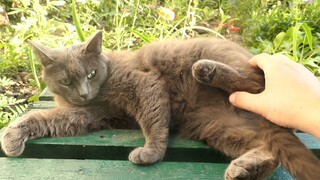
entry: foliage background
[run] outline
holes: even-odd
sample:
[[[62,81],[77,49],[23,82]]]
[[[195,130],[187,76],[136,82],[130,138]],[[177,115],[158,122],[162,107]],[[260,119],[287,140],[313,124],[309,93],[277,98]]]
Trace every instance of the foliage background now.
[[[8,0],[0,4],[0,90],[11,85],[4,82],[10,80],[17,81],[14,75],[24,72],[30,74],[27,84],[36,88],[40,93],[45,86],[41,81],[41,66],[33,58],[31,49],[26,41],[32,39],[39,41],[47,46],[58,47],[69,45],[80,42],[79,29],[84,37],[88,37],[98,30],[104,30],[104,42],[103,46],[107,49],[117,50],[126,49],[136,49],[151,41],[174,38],[192,38],[198,36],[216,36],[233,40],[245,45],[254,53],[283,53],[293,60],[303,64],[313,72],[316,76],[320,76],[320,57],[319,32],[320,2],[309,0],[245,0],[239,1],[233,0],[107,0],[64,0]],[[21,102],[17,99],[8,103],[10,98],[14,98],[4,92],[0,97],[0,126],[7,123],[14,118],[13,114],[17,114],[24,109],[20,106]],[[29,102],[37,99],[37,94],[28,98]],[[74,6],[76,13],[71,13]],[[79,23],[73,20],[78,19]]]

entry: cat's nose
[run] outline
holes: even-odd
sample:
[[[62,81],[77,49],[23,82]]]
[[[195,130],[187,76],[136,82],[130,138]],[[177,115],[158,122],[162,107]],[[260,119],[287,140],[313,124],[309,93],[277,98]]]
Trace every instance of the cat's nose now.
[[[79,84],[78,88],[77,86],[79,96],[84,100],[86,100],[88,96],[89,93],[87,84],[84,82],[81,84]]]
[[[88,93],[82,93],[81,95],[80,93],[80,97],[84,99],[87,99],[88,95]]]

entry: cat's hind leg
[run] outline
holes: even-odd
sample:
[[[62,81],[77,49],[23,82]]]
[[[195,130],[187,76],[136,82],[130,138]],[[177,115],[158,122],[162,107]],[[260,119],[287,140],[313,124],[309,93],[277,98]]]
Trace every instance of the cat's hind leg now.
[[[258,128],[264,120],[262,117],[242,110],[236,109],[224,103],[217,107],[213,107],[219,103],[224,102],[217,98],[213,98],[209,100],[203,99],[202,106],[195,111],[193,111],[187,114],[188,120],[182,127],[181,135],[186,138],[193,139],[198,139],[202,141],[206,141],[209,146],[221,152],[234,159],[225,172],[225,179],[262,179],[270,175],[279,163],[277,155],[271,152],[269,144],[260,136],[261,131]],[[210,97],[210,93],[206,96]],[[203,105],[205,102],[207,106]]]
[[[200,83],[219,88],[224,90],[229,93],[237,91],[248,91],[252,93],[256,93],[261,92],[264,88],[264,81],[263,74],[258,70],[253,68],[248,65],[243,65],[242,64],[243,68],[234,68],[228,65],[212,60],[205,59],[201,59],[194,63],[192,67],[192,74],[195,79]]]

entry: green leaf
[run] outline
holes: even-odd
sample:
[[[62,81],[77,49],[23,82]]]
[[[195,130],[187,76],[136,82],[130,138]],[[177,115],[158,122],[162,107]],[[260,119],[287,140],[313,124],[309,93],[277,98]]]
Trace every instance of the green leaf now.
[[[298,38],[298,34],[301,24],[302,23],[297,23],[293,28],[292,34],[292,38],[293,52],[293,57],[295,62],[299,61],[298,60],[297,53]]]
[[[312,34],[311,29],[306,23],[304,23],[300,26],[302,26],[306,34],[307,39],[308,43],[309,46],[312,51],[313,49],[313,38]]]
[[[142,39],[145,43],[150,43],[151,42],[151,38],[135,30],[132,29],[128,31],[130,32]]]
[[[0,76],[0,87],[4,87],[12,85],[16,84],[15,83],[15,82],[8,78],[4,77],[1,78]]]
[[[76,29],[78,36],[80,40],[80,41],[84,42],[86,39],[82,30],[80,22],[78,16],[76,9],[75,0],[72,0],[72,15],[73,19]]]
[[[41,84],[38,78],[36,70],[35,63],[33,55],[31,48],[29,48],[28,51],[29,60],[30,66],[34,80],[35,80],[37,88],[40,89],[42,89]]]
[[[293,28],[292,36],[293,52],[293,56],[295,61],[298,61],[298,54],[297,56],[298,50],[299,40],[298,38],[300,27],[302,27],[304,29],[306,40],[307,38],[308,44],[311,50],[313,49],[312,40],[312,33],[310,27],[305,23],[297,23]],[[304,40],[303,43],[304,45]],[[303,49],[302,50],[303,52]]]
[[[262,52],[272,54],[274,53],[274,48],[273,43],[267,40],[266,40],[262,42],[258,47],[261,51]]]
[[[316,60],[312,58],[308,58],[310,59],[303,59],[305,60],[301,63],[304,65],[312,68],[318,68],[318,65],[316,64]]]
[[[225,37],[218,32],[213,30],[212,29],[201,26],[186,26],[188,27],[184,27],[180,29],[174,33],[173,33],[171,37],[175,37],[177,33],[180,33],[182,31],[183,32],[187,30],[195,30],[193,29],[203,30],[209,32],[213,34],[217,37],[219,37],[223,39],[227,39]]]
[[[274,52],[276,52],[276,50],[282,45],[284,38],[285,40],[286,33],[284,32],[280,32],[275,38],[273,41],[274,48]]]

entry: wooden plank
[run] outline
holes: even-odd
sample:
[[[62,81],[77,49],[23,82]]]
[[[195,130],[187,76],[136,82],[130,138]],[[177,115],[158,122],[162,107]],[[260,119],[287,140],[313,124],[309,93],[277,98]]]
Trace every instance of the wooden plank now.
[[[28,110],[31,110],[44,109],[54,108],[55,106],[55,102],[53,101],[37,101],[39,102],[34,102],[28,105]]]
[[[1,158],[0,163],[3,165],[0,168],[1,174],[0,179],[46,179],[103,179],[168,179],[166,178],[175,179],[207,179],[216,178],[221,179],[225,168],[226,168],[226,164],[189,163],[161,162],[151,166],[140,166],[134,165],[127,161],[92,160],[87,160],[43,159],[28,159],[6,158]]]
[[[53,101],[53,93],[49,91],[46,87],[41,93],[39,97],[39,101]]]
[[[54,138],[45,138],[28,141],[25,150],[21,157],[38,158],[72,159],[97,159],[120,160],[126,160],[130,152],[136,147],[143,146],[145,141],[141,131],[137,130],[106,130],[98,132],[92,133],[86,135],[74,137]],[[173,161],[180,162],[178,161],[191,162],[229,162],[228,158],[212,149],[208,147],[205,143],[198,141],[185,140],[181,139],[176,136],[170,136],[168,147],[164,161]],[[298,136],[306,145],[310,149],[320,158],[320,141],[309,135],[302,133],[298,133]],[[5,156],[1,151],[0,156]]]
[[[21,157],[36,158],[72,159],[98,159],[121,160],[127,160],[129,153],[136,147],[143,146],[145,141],[141,131],[137,130],[105,130],[99,132],[91,133],[86,135],[74,137],[54,138],[45,138],[32,140],[27,142],[25,150]],[[228,159],[222,154],[211,149],[205,143],[198,141],[184,140],[179,138],[176,136],[170,136],[169,144],[164,161],[174,161],[197,162],[228,162]],[[1,151],[0,156],[5,156]]]
[[[81,160],[59,159],[42,159],[8,158],[0,158],[0,170],[1,174],[0,179],[78,179],[93,179],[97,180],[102,179],[134,179],[211,179],[223,179],[224,170],[225,170],[228,164],[220,163],[201,163],[179,162],[160,162],[150,166],[138,166],[126,161],[94,160]],[[283,179],[288,180],[293,179],[287,172],[279,168],[270,179],[275,180]]]
[[[319,158],[320,158],[320,140],[306,133],[299,132],[301,133],[295,133],[296,136],[303,142],[305,146],[309,149]]]

